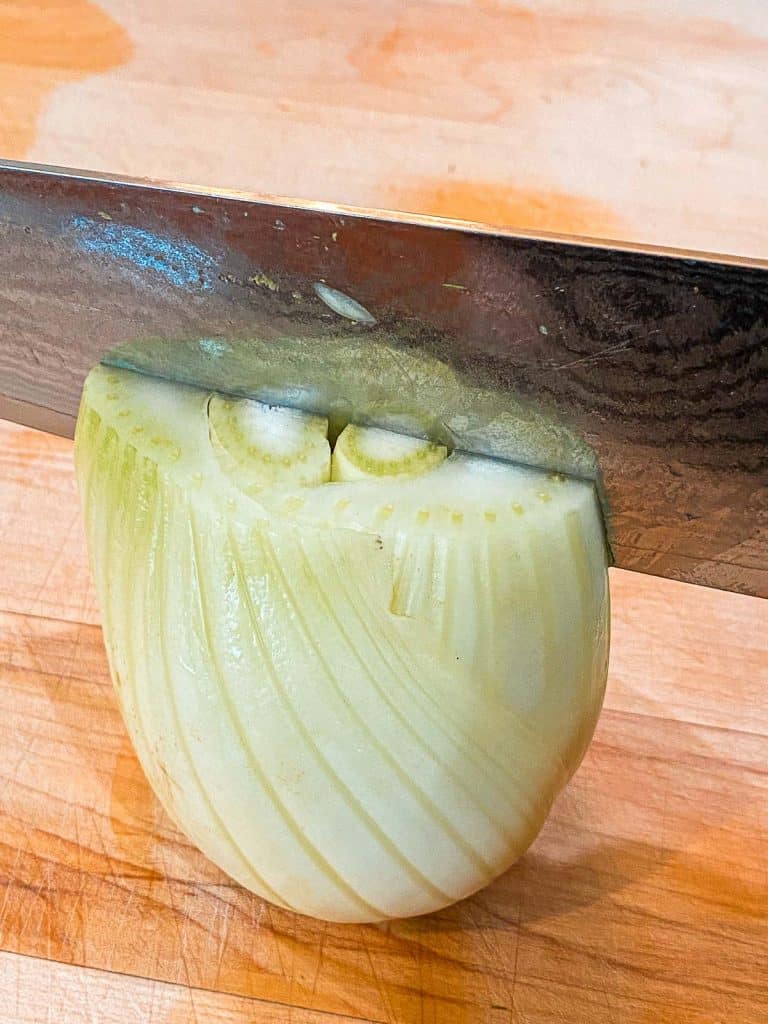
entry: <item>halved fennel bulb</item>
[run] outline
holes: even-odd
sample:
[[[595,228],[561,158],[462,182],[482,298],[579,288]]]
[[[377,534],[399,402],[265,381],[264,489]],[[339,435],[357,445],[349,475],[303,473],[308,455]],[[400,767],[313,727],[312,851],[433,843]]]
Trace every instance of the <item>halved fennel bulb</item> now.
[[[430,912],[470,894],[503,872],[527,848],[588,745],[602,702],[609,646],[606,558],[600,513],[591,485],[505,464],[441,451],[424,443],[352,429],[364,457],[350,471],[349,436],[338,439],[333,481],[323,418],[239,401],[101,366],[86,381],[76,437],[76,459],[89,547],[113,679],[132,742],[155,792],[181,829],[219,866],[248,888],[281,906],[333,921],[370,921]]]

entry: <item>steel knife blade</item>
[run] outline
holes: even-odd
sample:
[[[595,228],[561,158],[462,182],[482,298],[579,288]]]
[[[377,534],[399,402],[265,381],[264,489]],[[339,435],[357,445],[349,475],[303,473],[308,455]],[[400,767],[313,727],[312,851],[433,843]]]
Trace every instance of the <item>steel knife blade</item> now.
[[[593,478],[600,490],[612,552],[618,566],[768,597],[768,262],[564,237],[514,234],[479,225],[134,180],[36,165],[0,163],[0,416],[55,433],[72,435],[84,375],[100,359],[215,390],[287,402],[413,433],[440,434],[454,447]]]

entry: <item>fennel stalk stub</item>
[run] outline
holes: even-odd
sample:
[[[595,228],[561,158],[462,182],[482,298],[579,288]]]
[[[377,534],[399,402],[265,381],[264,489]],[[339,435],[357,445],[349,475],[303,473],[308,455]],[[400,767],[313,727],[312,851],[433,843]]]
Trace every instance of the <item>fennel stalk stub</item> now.
[[[335,921],[370,921],[430,912],[470,894],[500,874],[524,852],[543,824],[552,801],[582,758],[599,714],[608,665],[608,603],[606,553],[598,503],[591,484],[457,453],[381,431],[347,427],[332,454],[323,417],[220,396],[121,370],[97,367],[86,381],[76,436],[76,461],[90,555],[112,675],[127,727],[150,784],[175,822],[215,863],[243,885],[280,906]]]

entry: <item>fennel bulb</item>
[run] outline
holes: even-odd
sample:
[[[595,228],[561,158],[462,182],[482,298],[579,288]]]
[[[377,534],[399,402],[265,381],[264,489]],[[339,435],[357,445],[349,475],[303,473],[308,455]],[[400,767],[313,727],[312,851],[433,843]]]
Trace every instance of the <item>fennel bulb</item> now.
[[[110,666],[127,728],[151,785],[175,822],[213,861],[240,883],[278,905],[332,921],[369,921],[426,913],[469,895],[505,870],[530,844],[590,740],[602,702],[608,655],[608,590],[602,523],[594,489],[582,482],[457,453],[387,432],[348,426],[331,452],[324,418],[234,399],[124,371],[97,366],[86,381],[76,435],[76,461],[92,568],[96,581]]]

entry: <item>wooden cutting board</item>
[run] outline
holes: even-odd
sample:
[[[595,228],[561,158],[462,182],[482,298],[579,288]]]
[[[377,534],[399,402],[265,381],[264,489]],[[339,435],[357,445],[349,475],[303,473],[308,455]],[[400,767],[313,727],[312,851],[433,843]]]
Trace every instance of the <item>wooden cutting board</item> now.
[[[503,878],[471,900],[425,919],[366,927],[325,925],[275,909],[232,884],[185,841],[155,802],[129,746],[110,687],[79,522],[69,442],[0,423],[0,1022],[180,1024],[395,1022],[402,1024],[763,1024],[768,1018],[768,602],[613,572],[613,654],[605,711],[588,756],[528,855]],[[537,1],[524,8],[500,1],[244,3],[58,0],[54,3],[0,2],[0,150],[4,155],[229,186],[494,220],[499,223],[768,254],[768,209],[763,198],[768,141],[768,18],[760,4],[709,0],[645,3]]]
[[[230,1022],[291,1020],[303,1024],[352,1019],[411,1023],[516,1022],[757,1024],[768,1019],[768,616],[766,602],[618,572],[613,573],[613,651],[606,707],[589,754],[529,854],[499,881],[469,901],[425,919],[366,927],[323,925],[271,907],[229,881],[186,842],[155,802],[129,745],[111,688],[86,564],[68,442],[5,424],[0,431],[0,876],[0,1009],[2,1021]]]

